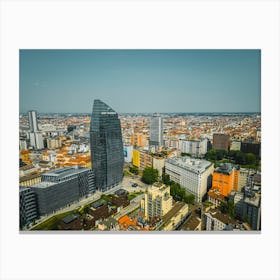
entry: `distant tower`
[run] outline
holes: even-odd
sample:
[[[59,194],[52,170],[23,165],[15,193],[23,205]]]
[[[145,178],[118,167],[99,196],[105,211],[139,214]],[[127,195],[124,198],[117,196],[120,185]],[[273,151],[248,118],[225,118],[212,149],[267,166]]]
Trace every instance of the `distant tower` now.
[[[37,111],[36,111],[33,110],[28,112],[29,123],[30,131],[30,145],[34,148],[39,150],[44,148],[44,145],[42,133],[39,130],[37,120]]]
[[[39,131],[38,127],[37,118],[37,111],[31,110],[33,111],[29,111],[28,114],[29,122],[30,132],[35,132]]]
[[[118,115],[114,110],[100,100],[94,100],[91,120],[90,131],[91,157],[92,168],[95,178],[96,190],[105,191],[111,188],[121,182],[123,177],[123,171],[124,157],[122,137],[120,122]]]
[[[154,146],[158,148],[163,146],[163,120],[161,116],[157,114],[155,114],[151,117],[150,126],[150,135],[149,146]]]

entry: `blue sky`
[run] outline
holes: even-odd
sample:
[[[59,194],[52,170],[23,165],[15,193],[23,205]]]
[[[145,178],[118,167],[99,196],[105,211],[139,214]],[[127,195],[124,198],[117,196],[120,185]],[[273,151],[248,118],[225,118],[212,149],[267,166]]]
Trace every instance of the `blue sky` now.
[[[20,50],[20,112],[23,113],[29,110],[36,110],[40,112],[64,112],[90,113],[94,99],[101,99],[118,112],[237,112],[260,112],[261,86],[261,55],[260,50]]]

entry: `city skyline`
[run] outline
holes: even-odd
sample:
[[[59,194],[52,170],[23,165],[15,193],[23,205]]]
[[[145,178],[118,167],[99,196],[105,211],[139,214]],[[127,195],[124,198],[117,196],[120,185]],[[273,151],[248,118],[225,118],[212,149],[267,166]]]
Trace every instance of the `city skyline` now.
[[[90,113],[91,109],[88,100],[101,99],[110,104],[120,113],[131,113],[178,112],[200,113],[213,112],[217,113],[228,112],[260,112],[260,50],[20,50],[20,113],[25,113],[30,110],[47,113]]]

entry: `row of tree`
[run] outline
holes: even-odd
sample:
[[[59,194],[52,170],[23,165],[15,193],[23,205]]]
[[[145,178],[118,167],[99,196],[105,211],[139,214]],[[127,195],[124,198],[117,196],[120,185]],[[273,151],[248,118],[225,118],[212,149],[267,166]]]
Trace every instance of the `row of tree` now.
[[[220,150],[210,149],[205,155],[206,160],[215,161],[224,159],[228,159],[232,161],[237,164],[248,165],[255,165],[258,163],[258,159],[256,157],[253,153],[244,153],[241,151],[230,151],[228,152],[224,150]]]
[[[184,202],[189,204],[193,204],[195,199],[195,196],[191,194],[187,194],[185,188],[180,186],[180,184],[176,183],[175,182],[170,180],[170,176],[167,174],[163,173],[162,178],[162,182],[165,184],[170,186],[170,194],[177,200],[184,201]]]

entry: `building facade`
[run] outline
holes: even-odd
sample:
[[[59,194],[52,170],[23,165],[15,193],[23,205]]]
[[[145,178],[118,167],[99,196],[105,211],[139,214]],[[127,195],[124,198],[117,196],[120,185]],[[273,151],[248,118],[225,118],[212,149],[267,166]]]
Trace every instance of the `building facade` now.
[[[203,155],[207,153],[207,144],[208,140],[207,139],[199,140],[190,140],[182,139],[180,140],[179,141],[179,150],[184,153],[187,153],[193,155]]]
[[[94,100],[91,121],[90,131],[91,153],[91,157],[92,169],[94,173],[96,188],[101,191],[105,191],[115,186],[122,181],[123,175],[124,155],[121,129],[120,122],[118,115],[113,109],[100,100]]]
[[[30,187],[20,187],[19,190],[19,208],[20,224],[20,228],[22,228],[27,225],[28,225],[37,219],[38,215],[37,208],[37,204],[35,194]]]
[[[145,219],[149,219],[157,217],[161,217],[163,216],[172,209],[172,198],[170,195],[170,187],[160,183],[154,183],[153,185],[148,188],[148,192],[145,194],[145,198],[141,201],[141,207],[144,211]]]
[[[170,176],[170,180],[174,181],[174,182],[178,183],[187,190],[187,191],[195,196],[197,202],[201,202],[202,199],[206,193],[208,188],[210,188],[212,179],[212,175],[214,171],[214,167],[213,163],[205,160],[195,159],[188,157],[172,157],[174,158],[167,159],[165,165],[165,172]]]
[[[224,196],[229,196],[230,192],[233,190],[237,190],[238,188],[238,183],[239,169],[240,168],[235,165],[228,163],[226,163],[216,169],[213,175],[212,186],[212,188],[217,190]]]
[[[150,124],[150,133],[149,146],[154,146],[158,148],[162,147],[163,145],[163,120],[161,116],[157,114],[155,114],[151,117]]]
[[[230,147],[230,136],[226,134],[216,133],[214,133],[213,136],[213,144],[212,148],[218,150],[224,150],[229,151]]]
[[[124,148],[124,161],[128,163],[131,163],[132,162],[132,158],[133,146],[131,145],[125,145]]]

